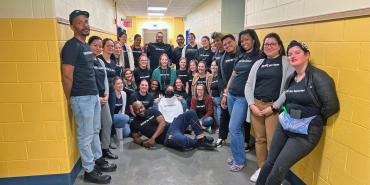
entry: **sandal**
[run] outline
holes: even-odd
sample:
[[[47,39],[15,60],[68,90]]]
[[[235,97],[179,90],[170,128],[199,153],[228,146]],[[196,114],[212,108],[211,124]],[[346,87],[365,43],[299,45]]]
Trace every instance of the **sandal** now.
[[[235,172],[239,172],[243,170],[245,166],[243,165],[238,165],[234,164],[230,167],[230,171]]]
[[[229,165],[233,165],[234,164],[234,160],[232,156],[230,156],[229,158],[228,156],[227,163]]]

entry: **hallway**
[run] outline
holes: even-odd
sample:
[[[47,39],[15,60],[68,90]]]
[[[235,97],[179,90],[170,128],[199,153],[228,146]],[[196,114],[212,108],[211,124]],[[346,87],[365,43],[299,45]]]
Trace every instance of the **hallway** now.
[[[197,184],[204,185],[229,185],[232,180],[232,185],[254,185],[248,180],[257,167],[255,154],[253,150],[247,154],[247,168],[240,173],[234,173],[229,171],[229,165],[227,165],[226,160],[229,154],[230,150],[228,141],[227,146],[220,147],[213,151],[194,150],[186,153],[181,152],[158,145],[153,149],[148,150],[132,142],[132,138],[126,138],[119,149],[112,150],[112,152],[119,156],[119,160],[110,160],[118,165],[117,172],[109,173],[112,177],[111,185],[193,185]],[[83,172],[80,172],[73,185],[84,185],[91,184],[83,181]],[[212,136],[216,139],[216,134]]]

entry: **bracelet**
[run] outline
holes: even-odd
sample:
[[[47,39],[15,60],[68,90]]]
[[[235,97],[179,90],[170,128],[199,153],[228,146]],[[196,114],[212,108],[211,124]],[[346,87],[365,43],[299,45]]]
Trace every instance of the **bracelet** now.
[[[222,93],[224,94],[222,95],[227,97],[227,94],[226,93]]]

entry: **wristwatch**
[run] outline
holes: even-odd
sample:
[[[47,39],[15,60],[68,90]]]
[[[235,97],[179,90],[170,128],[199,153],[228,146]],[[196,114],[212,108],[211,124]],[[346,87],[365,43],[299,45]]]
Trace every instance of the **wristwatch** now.
[[[272,104],[271,107],[271,108],[274,113],[278,111],[280,109],[276,109]]]

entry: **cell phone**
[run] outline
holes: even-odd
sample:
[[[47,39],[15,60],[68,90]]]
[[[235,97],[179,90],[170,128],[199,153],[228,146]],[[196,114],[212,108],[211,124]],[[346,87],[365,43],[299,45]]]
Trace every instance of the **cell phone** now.
[[[295,119],[301,119],[301,117],[302,111],[300,110],[295,109],[291,109],[290,112],[290,116]]]

